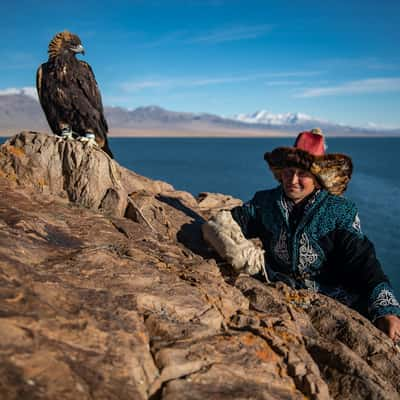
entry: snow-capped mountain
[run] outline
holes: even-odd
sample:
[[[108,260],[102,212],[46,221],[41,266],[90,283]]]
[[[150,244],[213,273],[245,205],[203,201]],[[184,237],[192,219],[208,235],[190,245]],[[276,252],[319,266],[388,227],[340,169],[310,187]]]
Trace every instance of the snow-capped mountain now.
[[[265,110],[260,110],[253,113],[247,114],[238,114],[232,117],[232,119],[243,122],[253,124],[263,124],[275,126],[279,126],[296,125],[306,123],[317,122],[326,123],[328,122],[313,117],[303,113],[291,113],[275,114]]]
[[[399,129],[384,127],[369,123],[364,126],[351,126],[335,122],[325,120],[302,113],[298,112],[292,113],[281,113],[275,114],[265,110],[260,110],[253,113],[245,114],[239,114],[232,116],[230,120],[246,124],[250,127],[258,128],[267,127],[280,130],[296,132],[313,128],[318,127],[325,131],[340,135],[342,134],[347,135],[355,133],[365,133],[363,134],[379,133],[389,135],[399,135]]]

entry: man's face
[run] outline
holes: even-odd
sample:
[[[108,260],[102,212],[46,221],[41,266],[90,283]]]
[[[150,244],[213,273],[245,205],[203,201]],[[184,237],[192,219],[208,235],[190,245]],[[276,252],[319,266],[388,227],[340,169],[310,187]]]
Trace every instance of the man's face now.
[[[285,193],[287,197],[294,201],[296,204],[312,193],[315,189],[317,184],[314,176],[310,173],[304,170],[296,168],[284,168],[281,174],[282,185]]]

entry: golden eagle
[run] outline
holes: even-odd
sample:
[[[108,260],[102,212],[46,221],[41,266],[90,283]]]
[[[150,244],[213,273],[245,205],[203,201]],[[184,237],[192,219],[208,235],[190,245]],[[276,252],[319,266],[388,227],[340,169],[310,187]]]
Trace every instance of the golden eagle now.
[[[84,49],[78,36],[67,31],[55,34],[48,47],[49,60],[40,66],[37,72],[37,89],[40,102],[53,133],[66,138],[76,137],[82,140],[95,141],[110,157],[114,157],[108,145],[107,135],[108,127],[104,114],[100,92],[93,72],[89,64],[76,58],[76,54],[80,53],[84,54]]]

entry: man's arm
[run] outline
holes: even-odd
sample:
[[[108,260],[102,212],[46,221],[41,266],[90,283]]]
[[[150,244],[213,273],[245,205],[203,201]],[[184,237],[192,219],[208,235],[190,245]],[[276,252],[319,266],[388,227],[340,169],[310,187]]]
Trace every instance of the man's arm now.
[[[240,206],[236,207],[231,210],[232,218],[237,222],[246,238],[253,238],[259,236],[259,231],[258,226],[260,222],[257,219],[257,207],[253,200],[252,200]]]
[[[384,273],[376,256],[374,247],[370,240],[361,232],[361,227],[356,208],[354,214],[353,222],[349,224],[340,226],[336,233],[335,241],[335,245],[340,253],[341,269],[344,284],[355,288],[366,296],[368,300],[368,312],[371,320],[382,330],[390,336],[393,340],[400,339],[400,305],[394,294],[389,281]]]

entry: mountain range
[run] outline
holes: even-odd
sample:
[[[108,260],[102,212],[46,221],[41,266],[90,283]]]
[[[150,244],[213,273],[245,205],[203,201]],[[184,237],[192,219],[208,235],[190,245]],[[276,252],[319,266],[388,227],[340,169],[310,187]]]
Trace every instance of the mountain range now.
[[[275,135],[293,135],[298,132],[315,127],[319,127],[329,135],[345,136],[358,135],[376,135],[395,136],[400,135],[400,129],[394,130],[386,130],[374,128],[365,128],[346,126],[314,118],[306,114],[298,113],[274,114],[263,110],[250,114],[239,114],[232,117],[224,117],[207,113],[201,113],[179,112],[167,110],[158,106],[145,106],[131,110],[120,107],[105,107],[105,113],[110,129],[110,136],[134,136],[141,132],[150,131],[159,133],[170,132],[193,134],[200,133],[208,136],[219,135],[224,132],[229,136],[230,132],[233,136],[262,135],[268,136]],[[19,93],[0,95],[0,135],[6,136],[21,130],[27,130],[50,131],[42,110],[37,100],[23,91]]]

